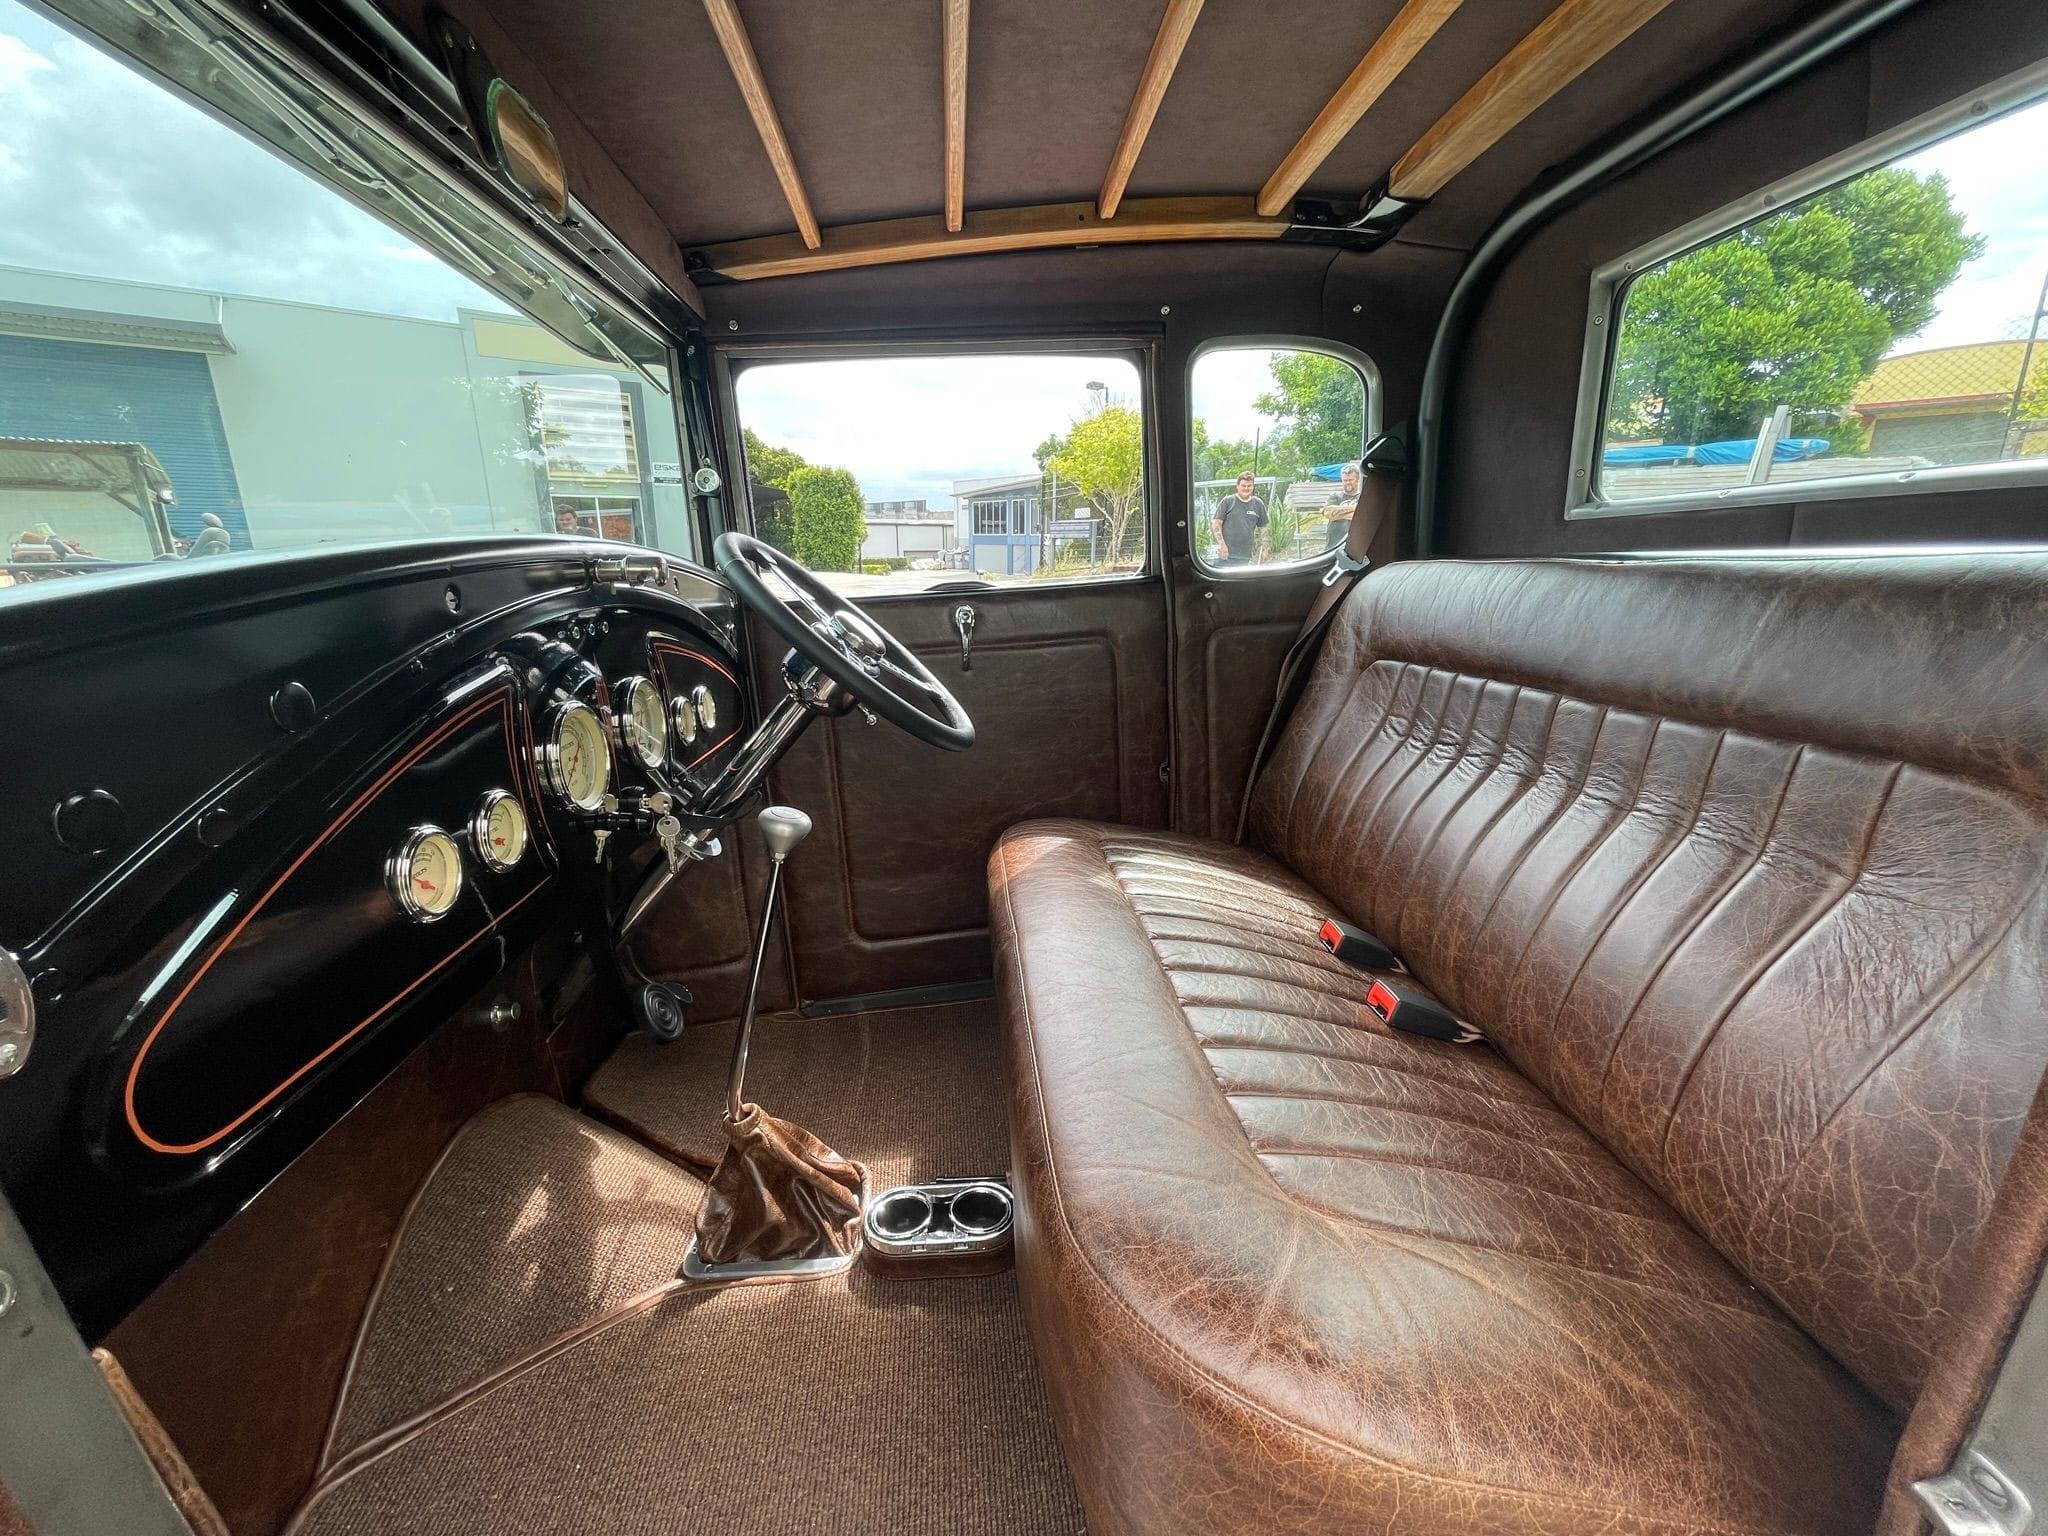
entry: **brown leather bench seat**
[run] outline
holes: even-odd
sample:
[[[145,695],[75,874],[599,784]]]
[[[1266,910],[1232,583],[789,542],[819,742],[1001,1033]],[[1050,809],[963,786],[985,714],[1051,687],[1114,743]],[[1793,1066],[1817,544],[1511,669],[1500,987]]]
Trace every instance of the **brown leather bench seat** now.
[[[1094,1531],[1839,1532],[1870,1530],[1894,1442],[1951,1319],[1977,1234],[2047,1058],[2048,559],[1975,557],[1406,564],[1372,576],[1346,603],[1254,802],[1252,848],[1078,821],[1024,824],[991,857],[1000,987],[1007,1013],[1024,1303]],[[1334,912],[1374,930],[1490,1044],[1458,1047],[1386,1032],[1360,1007],[1368,981],[1314,945],[1315,923]]]

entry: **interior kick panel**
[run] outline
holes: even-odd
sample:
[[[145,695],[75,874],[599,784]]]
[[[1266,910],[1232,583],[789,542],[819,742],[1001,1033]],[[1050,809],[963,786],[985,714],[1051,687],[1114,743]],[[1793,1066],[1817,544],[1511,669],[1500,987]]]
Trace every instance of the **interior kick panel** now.
[[[595,890],[595,842],[563,805],[544,766],[557,712],[587,706],[610,745],[611,787],[667,788],[685,806],[732,757],[747,726],[731,593],[705,571],[664,560],[634,584],[596,576],[606,545],[508,539],[407,563],[390,549],[223,561],[218,569],[112,575],[52,597],[45,583],[0,605],[0,710],[12,747],[0,812],[0,941],[34,981],[37,1033],[25,1068],[0,1083],[0,1176],[84,1331],[103,1331],[541,933]],[[615,693],[633,677],[652,681],[668,717],[693,727],[654,768],[631,761],[613,711]]]

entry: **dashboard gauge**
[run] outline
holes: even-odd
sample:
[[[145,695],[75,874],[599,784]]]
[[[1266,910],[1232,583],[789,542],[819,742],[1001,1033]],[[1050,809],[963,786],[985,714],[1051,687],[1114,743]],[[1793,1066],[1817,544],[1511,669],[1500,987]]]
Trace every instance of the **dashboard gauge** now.
[[[395,901],[406,915],[417,922],[433,922],[447,915],[461,895],[463,876],[460,848],[451,836],[435,826],[414,827],[388,859],[386,869],[387,884]]]
[[[606,732],[596,712],[586,705],[571,701],[560,706],[550,715],[541,752],[543,774],[549,789],[566,805],[586,812],[601,809],[610,779],[610,751]]]
[[[518,800],[505,790],[492,790],[485,795],[472,816],[469,826],[470,840],[481,863],[494,872],[503,873],[512,870],[523,857],[527,847],[528,831],[526,815]]]
[[[673,701],[671,712],[672,729],[675,735],[686,745],[694,743],[697,739],[699,727],[695,708],[691,698],[680,696]]]
[[[659,688],[647,677],[634,677],[621,682],[614,691],[623,706],[617,710],[617,728],[621,743],[629,758],[646,768],[659,768],[667,756],[667,714]]]
[[[717,707],[714,697],[705,685],[699,684],[692,689],[690,697],[700,728],[708,732],[715,729],[717,724]]]

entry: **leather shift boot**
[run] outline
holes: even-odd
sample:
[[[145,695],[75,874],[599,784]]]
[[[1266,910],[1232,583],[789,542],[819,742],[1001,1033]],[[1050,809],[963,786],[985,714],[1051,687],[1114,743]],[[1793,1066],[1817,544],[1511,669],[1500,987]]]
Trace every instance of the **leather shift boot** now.
[[[730,1144],[719,1160],[699,1209],[696,1226],[698,1257],[711,1265],[820,1258],[851,1253],[857,1242],[865,1168],[842,1156],[802,1128],[767,1115],[758,1105],[747,1103],[737,1118],[724,1121]]]

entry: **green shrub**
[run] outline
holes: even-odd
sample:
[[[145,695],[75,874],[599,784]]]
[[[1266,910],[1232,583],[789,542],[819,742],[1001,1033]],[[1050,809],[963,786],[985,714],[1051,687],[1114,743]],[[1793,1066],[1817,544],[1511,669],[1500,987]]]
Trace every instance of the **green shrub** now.
[[[862,492],[852,473],[842,469],[807,466],[793,471],[783,483],[790,499],[790,551],[808,570],[853,572],[866,531]]]

